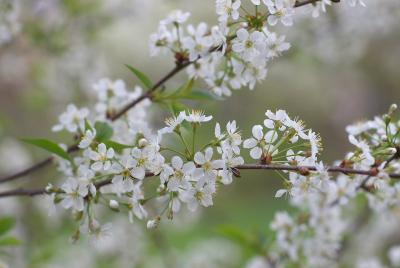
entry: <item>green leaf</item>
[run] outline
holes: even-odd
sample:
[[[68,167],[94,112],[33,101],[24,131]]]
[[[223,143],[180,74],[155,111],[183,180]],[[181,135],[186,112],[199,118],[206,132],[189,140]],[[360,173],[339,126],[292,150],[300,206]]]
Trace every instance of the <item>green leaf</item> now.
[[[93,129],[90,123],[86,118],[85,121],[85,130],[88,130],[93,131]]]
[[[248,235],[238,228],[233,226],[221,226],[217,229],[217,233],[226,237],[240,244],[251,244],[251,240],[248,236]]]
[[[96,132],[96,140],[101,143],[102,142],[108,141],[112,136],[113,134],[113,130],[111,126],[108,123],[104,122],[96,122],[94,128],[95,126]]]
[[[200,90],[197,90],[193,91],[189,94],[184,97],[184,99],[195,100],[222,100],[222,98],[217,96],[214,94],[210,92]]]
[[[117,151],[122,151],[124,149],[128,148],[132,148],[135,146],[123,144],[110,140],[106,141],[104,143],[108,149],[108,147],[110,147],[116,150]]]
[[[20,245],[21,242],[17,238],[9,236],[10,237],[5,237],[0,239],[0,247],[9,246],[16,246]]]
[[[184,97],[190,94],[192,91],[194,84],[195,80],[194,79],[190,79],[192,80],[188,80],[190,81],[184,85],[180,90],[180,96],[183,97]]]
[[[186,83],[170,94],[165,96],[161,96],[161,99],[166,100],[174,100],[182,98],[185,98],[185,96],[189,95],[192,91],[194,83],[194,79],[191,79]]]
[[[146,88],[150,90],[152,87],[152,83],[150,79],[143,73],[137,69],[129,65],[124,65],[144,84],[144,85]]]
[[[4,218],[0,218],[0,236],[5,234],[13,228],[15,224],[15,219],[11,217],[2,217]]]
[[[175,102],[177,101],[169,103],[169,107],[171,111],[175,116],[179,114],[180,112],[188,109],[189,107],[180,102]]]
[[[30,144],[34,145],[47,151],[57,155],[65,159],[70,161],[71,159],[68,153],[62,148],[57,144],[49,140],[45,139],[35,139],[25,138],[20,140]]]

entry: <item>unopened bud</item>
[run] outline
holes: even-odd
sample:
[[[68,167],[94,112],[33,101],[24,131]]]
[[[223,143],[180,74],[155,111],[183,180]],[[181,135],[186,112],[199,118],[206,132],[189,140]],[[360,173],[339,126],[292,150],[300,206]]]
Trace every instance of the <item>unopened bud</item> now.
[[[388,125],[391,121],[392,118],[391,117],[389,114],[385,114],[384,116],[383,114],[383,119],[386,125]]]
[[[118,201],[114,200],[110,200],[109,202],[109,206],[112,210],[119,211],[119,205]]]
[[[158,186],[157,189],[157,193],[159,193],[159,194],[164,192],[166,188],[164,184],[162,184]]]
[[[392,147],[393,148],[388,148],[383,151],[384,154],[393,155],[397,153],[397,149]]]
[[[396,111],[398,107],[397,104],[392,104],[389,109],[389,110],[388,114],[391,115]]]
[[[154,229],[158,227],[160,223],[161,219],[159,216],[154,219],[148,221],[147,224],[147,228],[150,229]]]
[[[50,192],[54,189],[52,184],[50,183],[49,182],[45,189],[47,191],[45,192]]]
[[[138,144],[139,148],[143,148],[148,145],[148,143],[147,139],[143,138],[141,138],[138,142]]]

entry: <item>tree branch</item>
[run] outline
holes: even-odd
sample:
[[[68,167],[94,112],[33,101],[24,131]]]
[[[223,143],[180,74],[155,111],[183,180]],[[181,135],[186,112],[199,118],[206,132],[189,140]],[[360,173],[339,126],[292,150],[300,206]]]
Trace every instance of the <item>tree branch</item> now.
[[[308,171],[317,171],[317,168],[314,166],[295,166],[281,165],[269,164],[271,165],[263,164],[243,164],[245,165],[240,165],[234,168],[240,170],[264,170],[287,171],[301,172]],[[368,176],[368,178],[372,176],[376,176],[376,170],[362,170],[349,168],[345,168],[338,166],[329,166],[325,167],[328,172],[332,173],[336,173],[351,174]],[[17,196],[32,196],[39,195],[47,193],[45,189],[30,189],[18,188],[18,189],[0,192],[0,198],[4,197]],[[111,178],[95,183],[96,188],[99,189],[111,183]],[[400,173],[390,173],[389,177],[393,179],[400,179]],[[154,176],[154,174],[147,172],[145,177],[150,177]]]

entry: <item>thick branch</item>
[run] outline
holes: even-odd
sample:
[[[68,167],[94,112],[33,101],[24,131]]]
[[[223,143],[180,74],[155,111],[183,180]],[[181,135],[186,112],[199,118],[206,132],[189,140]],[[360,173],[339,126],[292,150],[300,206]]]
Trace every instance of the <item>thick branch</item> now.
[[[287,171],[301,172],[310,171],[315,171],[318,169],[314,166],[298,166],[278,165],[270,164],[272,165],[260,164],[243,164],[245,165],[240,165],[234,168],[241,170],[264,170]],[[352,174],[368,176],[367,178],[372,176],[376,176],[376,170],[361,170],[349,168],[345,168],[338,166],[330,166],[325,169],[331,173],[335,173]],[[19,196],[33,196],[42,194],[46,193],[46,189],[28,189],[18,188],[18,189],[2,192],[0,192],[0,197]],[[98,189],[111,183],[111,178],[95,183],[96,188]],[[389,176],[394,179],[400,179],[400,174],[394,173],[390,173]],[[151,177],[155,175],[151,173],[146,173],[146,177]]]

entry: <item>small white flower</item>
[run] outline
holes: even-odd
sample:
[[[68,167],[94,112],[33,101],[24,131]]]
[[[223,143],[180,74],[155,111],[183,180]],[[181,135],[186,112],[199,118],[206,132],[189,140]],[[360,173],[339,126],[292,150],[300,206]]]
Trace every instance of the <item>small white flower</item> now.
[[[219,21],[222,22],[227,22],[230,16],[233,20],[237,20],[239,17],[239,11],[238,11],[241,5],[241,1],[239,0],[217,0],[216,3],[216,12],[218,16]]]
[[[282,24],[286,26],[292,26],[293,24],[293,19],[292,17],[294,13],[294,11],[293,7],[289,3],[284,0],[264,0],[264,1],[267,6],[270,13],[268,17],[268,23],[272,26],[276,25],[280,20]]]
[[[65,209],[69,209],[71,208],[74,210],[79,211],[83,211],[84,209],[84,197],[86,197],[88,193],[88,189],[86,184],[80,182],[76,179],[72,178],[68,178],[61,187],[61,188],[65,193],[65,194],[62,201],[61,202],[61,207],[62,205]]]
[[[199,181],[195,186],[183,192],[181,196],[182,201],[186,203],[188,207],[189,210],[194,211],[196,210],[199,204],[205,207],[208,207],[213,205],[212,195],[214,191],[213,187],[207,184],[206,185],[204,181]]]
[[[53,126],[52,131],[57,132],[66,129],[68,132],[75,133],[79,130],[84,132],[85,126],[85,120],[88,116],[90,111],[86,108],[78,109],[75,105],[71,104],[67,106],[67,110],[59,116],[59,124]]]
[[[290,46],[290,43],[286,42],[285,41],[285,36],[282,36],[278,37],[276,33],[269,33],[266,41],[267,43],[268,50],[267,51],[267,57],[269,58],[273,58],[277,57],[283,52],[289,50]]]
[[[243,59],[248,61],[251,60],[262,53],[265,48],[265,36],[261,32],[257,31],[250,33],[245,29],[241,28],[236,33],[237,37],[233,41],[232,50],[242,55]]]
[[[193,123],[199,123],[206,122],[210,121],[213,117],[212,116],[208,116],[204,115],[204,112],[199,110],[193,110],[185,117],[186,121]]]
[[[167,187],[169,191],[177,191],[181,187],[185,188],[189,187],[188,177],[192,175],[196,168],[195,163],[191,162],[184,163],[182,159],[178,156],[174,156],[171,160],[171,166],[165,166],[163,171],[160,175],[161,182],[167,182]]]
[[[158,139],[161,140],[163,135],[169,133],[173,133],[182,123],[186,118],[186,113],[183,111],[181,111],[178,115],[177,117],[171,117],[166,119],[165,122],[167,126],[159,130],[158,131]]]
[[[167,18],[161,21],[160,22],[161,25],[176,24],[182,24],[186,22],[190,15],[190,12],[184,12],[180,10],[174,10],[169,14]]]
[[[243,144],[243,147],[247,149],[251,149],[250,151],[250,155],[252,158],[257,160],[261,158],[263,151],[265,140],[263,132],[263,127],[260,125],[254,125],[252,129],[252,133],[253,137],[245,140]]]
[[[114,149],[112,148],[107,149],[105,143],[100,143],[102,144],[98,144],[97,151],[90,150],[90,159],[94,161],[94,162],[91,166],[91,168],[95,171],[99,171],[103,170],[105,171],[109,170],[111,166],[111,161],[109,160],[113,159],[114,155]]]
[[[153,150],[146,148],[143,149],[133,148],[131,152],[132,157],[133,155],[134,161],[135,166],[131,169],[131,173],[132,177],[137,178],[135,179],[143,180],[146,174],[146,169],[147,169],[151,166],[151,162],[153,161],[155,157],[155,153]]]
[[[400,246],[398,245],[396,246],[394,246],[389,249],[388,255],[391,265],[395,267],[400,266]]]
[[[194,156],[194,160],[197,165],[201,166],[201,171],[203,171],[205,176],[209,179],[215,179],[216,175],[218,169],[224,168],[224,164],[223,160],[212,160],[213,152],[213,148],[209,147],[205,149],[204,153],[200,152],[196,152]]]
[[[92,130],[86,130],[85,134],[82,137],[80,142],[79,143],[78,147],[82,149],[88,148],[92,143],[96,136],[96,130],[94,129]]]
[[[206,55],[212,45],[212,39],[210,36],[206,36],[208,30],[207,28],[207,24],[205,23],[201,23],[196,27],[198,28],[195,28],[191,25],[188,26],[188,31],[191,36],[183,39],[182,43],[183,47],[187,49],[189,52],[189,59],[190,61],[194,61],[200,57],[202,57]]]

